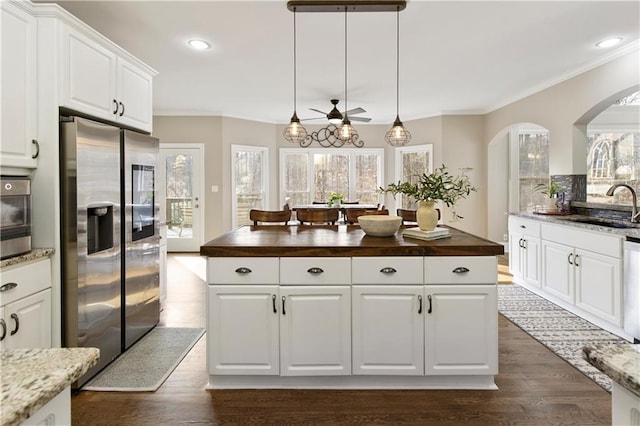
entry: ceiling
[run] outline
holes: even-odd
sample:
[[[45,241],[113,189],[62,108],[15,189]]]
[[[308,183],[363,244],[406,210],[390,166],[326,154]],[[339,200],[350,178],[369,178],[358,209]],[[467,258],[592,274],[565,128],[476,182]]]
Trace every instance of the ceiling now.
[[[400,116],[404,121],[442,114],[486,113],[600,64],[638,47],[640,35],[640,1],[494,1],[414,1],[400,13]],[[286,9],[286,1],[57,1],[60,5],[159,72],[154,81],[154,115],[216,115],[276,123],[287,123],[293,111],[293,13]],[[392,123],[396,113],[396,14],[392,12],[361,12],[348,14],[348,108],[362,107],[373,124]],[[344,107],[344,13],[297,13],[297,111],[301,119],[320,117],[308,108],[330,111],[330,98],[340,98],[339,107]],[[622,36],[624,42],[615,48],[606,49],[596,48],[594,43],[611,36]],[[192,38],[205,39],[213,45],[208,51],[194,51],[185,44]],[[324,125],[324,119],[309,122]]]

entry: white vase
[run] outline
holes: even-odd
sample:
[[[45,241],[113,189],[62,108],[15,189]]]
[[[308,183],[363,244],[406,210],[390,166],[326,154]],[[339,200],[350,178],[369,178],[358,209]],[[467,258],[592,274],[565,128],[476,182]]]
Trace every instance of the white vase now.
[[[546,201],[545,211],[550,212],[557,212],[558,210],[557,204],[558,202],[558,198],[547,198]]]
[[[435,201],[421,201],[418,208],[416,212],[416,219],[420,230],[425,231],[431,231],[435,229],[437,225],[438,221],[438,213],[434,206],[435,206]]]

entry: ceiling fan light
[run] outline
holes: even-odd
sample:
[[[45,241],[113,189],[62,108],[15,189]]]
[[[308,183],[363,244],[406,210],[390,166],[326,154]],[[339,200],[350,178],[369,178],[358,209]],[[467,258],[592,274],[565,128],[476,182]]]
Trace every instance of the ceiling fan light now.
[[[307,131],[301,123],[295,111],[294,112],[289,124],[284,128],[283,135],[286,140],[291,143],[301,144],[307,137],[308,135]]]
[[[345,113],[344,119],[341,124],[338,128],[338,133],[337,138],[346,143],[352,143],[356,141],[359,136],[357,130],[352,126],[350,121]]]
[[[397,147],[398,146],[404,146],[408,144],[411,140],[411,136],[410,132],[406,129],[401,121],[397,115],[396,118],[391,129],[385,134],[385,140],[389,145]]]

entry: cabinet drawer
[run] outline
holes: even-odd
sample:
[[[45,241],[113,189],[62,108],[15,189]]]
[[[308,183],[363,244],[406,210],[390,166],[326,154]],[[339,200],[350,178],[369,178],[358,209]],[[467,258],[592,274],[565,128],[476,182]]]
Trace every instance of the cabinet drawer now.
[[[541,228],[541,223],[534,220],[523,219],[518,217],[510,216],[509,219],[509,232],[518,232],[522,234],[536,237],[540,238]]]
[[[207,280],[209,284],[278,284],[279,278],[279,269],[278,258],[232,257],[209,257],[207,263]]]
[[[280,267],[282,271],[280,283],[286,285],[326,285],[351,284],[351,258],[346,257],[342,258],[310,257],[308,258],[302,257],[300,258],[280,258]]]
[[[425,257],[425,284],[493,284],[497,282],[497,258],[494,256],[462,256],[458,257],[454,256],[449,257],[445,256],[435,256],[431,257]]]
[[[423,284],[423,257],[354,257],[352,260],[352,284]]]
[[[12,283],[18,284],[13,288],[4,291],[0,291],[0,307],[27,296],[51,287],[51,273],[50,258],[45,258],[29,263],[24,264],[11,268],[3,268],[1,272],[1,286]]]

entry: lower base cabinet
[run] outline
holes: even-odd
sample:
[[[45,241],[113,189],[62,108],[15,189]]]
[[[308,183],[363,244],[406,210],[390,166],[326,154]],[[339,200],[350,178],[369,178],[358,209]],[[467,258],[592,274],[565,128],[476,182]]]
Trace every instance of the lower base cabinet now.
[[[38,426],[61,425],[71,425],[71,390],[69,386],[63,390],[46,404],[39,409],[23,422],[20,424],[23,426]]]
[[[495,285],[447,285],[437,286],[425,286],[426,299],[425,334],[425,375],[482,375],[498,373],[497,289]]]
[[[210,374],[237,375],[242,374],[296,376],[346,375],[351,374],[351,308],[350,287],[346,286],[249,286],[209,286],[209,313],[208,346]]]

